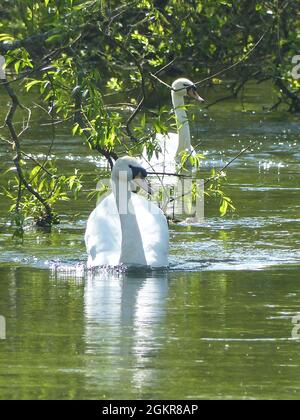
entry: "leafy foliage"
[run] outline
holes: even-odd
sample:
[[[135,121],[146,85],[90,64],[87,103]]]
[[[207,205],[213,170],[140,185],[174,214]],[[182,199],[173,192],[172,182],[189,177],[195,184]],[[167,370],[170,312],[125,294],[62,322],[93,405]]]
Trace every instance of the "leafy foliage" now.
[[[123,0],[62,0],[58,1],[50,0],[39,1],[31,0],[3,0],[0,7],[0,53],[6,58],[6,71],[10,79],[18,79],[26,93],[38,92],[42,102],[53,122],[70,123],[72,135],[83,135],[89,146],[104,155],[112,167],[114,158],[123,153],[138,155],[145,145],[149,156],[161,152],[155,138],[155,133],[166,133],[175,122],[166,107],[162,103],[154,116],[149,110],[158,92],[162,95],[163,88],[151,75],[174,59],[175,64],[166,69],[164,77],[168,79],[178,74],[190,75],[194,80],[207,79],[206,83],[212,86],[222,83],[223,76],[213,75],[228,66],[232,69],[224,75],[233,81],[227,84],[231,95],[236,96],[247,82],[254,79],[259,83],[265,80],[271,80],[278,94],[278,106],[285,103],[291,111],[300,111],[299,82],[291,77],[292,57],[299,52],[299,20],[296,13],[298,1],[294,0],[247,1],[243,0],[192,0],[188,1],[166,0],[134,0],[130,2]],[[55,167],[48,169],[55,175],[50,179],[46,170],[36,167],[29,169],[23,167],[27,181],[33,178],[32,185],[44,198],[51,208],[59,201],[68,198],[67,190],[80,191],[79,179],[57,175]],[[27,189],[17,173],[4,193],[14,201],[13,210],[25,215],[31,213],[38,221],[44,211],[43,206]],[[216,196],[221,200],[220,211],[222,215],[233,208],[231,200],[222,193],[220,179],[207,187],[207,193]],[[193,157],[182,155],[182,164],[189,163],[200,168],[202,156]],[[247,55],[258,42],[257,47],[251,55]],[[235,62],[240,65],[232,67]]]

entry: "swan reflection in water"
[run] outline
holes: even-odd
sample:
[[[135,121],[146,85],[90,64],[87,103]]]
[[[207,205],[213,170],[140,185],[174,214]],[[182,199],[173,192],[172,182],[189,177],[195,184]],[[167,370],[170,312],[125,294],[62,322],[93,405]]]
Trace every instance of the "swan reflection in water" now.
[[[93,370],[92,377],[97,376],[106,389],[110,389],[110,384],[123,380],[129,381],[138,389],[146,379],[150,380],[151,370],[145,369],[161,346],[164,326],[163,319],[165,314],[168,292],[168,272],[158,274],[142,272],[117,274],[107,273],[95,273],[89,272],[85,288],[85,335],[86,353],[95,357],[89,359],[93,365],[88,368]]]

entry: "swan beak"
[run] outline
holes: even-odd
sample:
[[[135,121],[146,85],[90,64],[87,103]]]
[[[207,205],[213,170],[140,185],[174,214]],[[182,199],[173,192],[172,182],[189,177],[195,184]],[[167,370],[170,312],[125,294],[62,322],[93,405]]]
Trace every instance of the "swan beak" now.
[[[200,96],[196,90],[197,89],[190,88],[192,89],[189,89],[187,93],[188,93],[188,97],[189,96],[197,101],[201,103],[202,102],[204,102],[204,99],[201,97]]]
[[[150,185],[147,183],[146,179],[138,177],[133,180],[133,181],[137,186],[144,190],[147,194],[151,194],[151,196],[154,192]]]

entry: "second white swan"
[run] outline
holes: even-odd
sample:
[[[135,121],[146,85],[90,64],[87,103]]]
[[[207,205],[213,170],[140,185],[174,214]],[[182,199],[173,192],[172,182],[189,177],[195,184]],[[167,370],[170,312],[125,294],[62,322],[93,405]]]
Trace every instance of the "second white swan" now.
[[[171,92],[172,102],[176,118],[178,133],[173,133],[171,132],[166,135],[157,133],[156,137],[161,153],[158,157],[154,155],[149,162],[151,168],[157,171],[173,171],[176,164],[181,162],[181,156],[183,152],[194,154],[195,152],[191,143],[190,129],[187,114],[185,108],[184,97],[188,96],[200,102],[205,100],[198,94],[197,89],[194,83],[188,79],[184,78],[180,78],[173,82]],[[147,162],[146,151],[142,154]]]

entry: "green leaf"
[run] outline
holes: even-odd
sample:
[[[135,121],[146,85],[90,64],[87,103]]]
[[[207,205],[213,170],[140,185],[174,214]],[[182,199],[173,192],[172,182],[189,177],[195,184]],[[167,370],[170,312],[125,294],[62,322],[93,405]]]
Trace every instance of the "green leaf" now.
[[[40,84],[45,82],[42,80],[33,80],[29,82],[25,85],[27,92],[35,85]]]
[[[107,82],[107,87],[112,90],[117,91],[117,92],[122,91],[123,87],[123,82],[118,80],[117,78],[113,77]]]
[[[31,170],[30,175],[30,177],[31,179],[36,177],[37,175],[41,170],[40,166],[36,166]]]
[[[14,65],[14,66],[16,73],[19,73],[19,69],[21,64],[21,60],[18,60]]]
[[[79,124],[77,122],[72,129],[72,134],[74,137],[77,132],[79,128]]]
[[[224,200],[223,198],[222,203],[220,207],[220,211],[221,217],[225,216],[227,212],[228,208],[228,202],[225,198]]]
[[[140,124],[142,129],[144,129],[146,125],[146,114],[144,113],[141,118]]]
[[[202,12],[203,6],[201,2],[199,1],[198,0],[196,7],[196,12],[200,14]]]
[[[46,43],[50,43],[54,41],[61,40],[63,35],[61,34],[57,34],[53,35],[48,38],[47,37]]]
[[[12,35],[4,33],[1,33],[0,36],[0,41],[14,41],[14,37]]]

